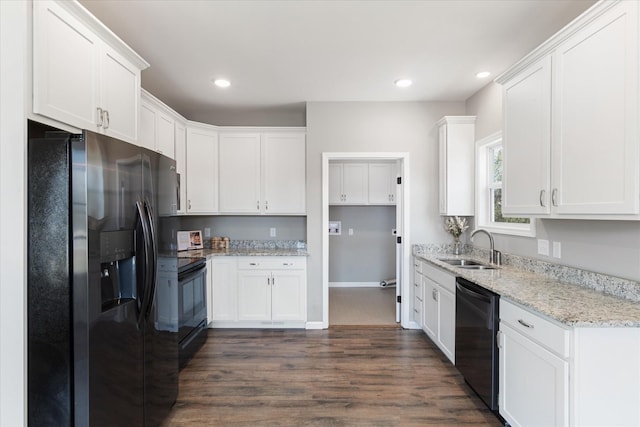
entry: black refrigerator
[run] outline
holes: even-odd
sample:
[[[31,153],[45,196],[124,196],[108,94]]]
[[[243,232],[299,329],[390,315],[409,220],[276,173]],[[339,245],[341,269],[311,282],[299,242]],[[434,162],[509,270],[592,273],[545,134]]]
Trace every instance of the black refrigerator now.
[[[158,295],[177,285],[176,232],[177,185],[175,161],[152,151],[90,131],[75,135],[29,120],[28,163],[28,425],[85,426],[156,426],[161,424],[178,396],[178,320],[175,310],[156,303]]]

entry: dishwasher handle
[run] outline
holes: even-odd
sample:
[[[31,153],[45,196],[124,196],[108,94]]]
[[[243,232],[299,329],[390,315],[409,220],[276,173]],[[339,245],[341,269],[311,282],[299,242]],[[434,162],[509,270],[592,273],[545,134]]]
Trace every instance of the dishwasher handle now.
[[[478,299],[488,303],[491,303],[491,299],[489,296],[482,294],[470,289],[467,287],[457,282],[456,285],[457,290],[461,293],[476,299]]]

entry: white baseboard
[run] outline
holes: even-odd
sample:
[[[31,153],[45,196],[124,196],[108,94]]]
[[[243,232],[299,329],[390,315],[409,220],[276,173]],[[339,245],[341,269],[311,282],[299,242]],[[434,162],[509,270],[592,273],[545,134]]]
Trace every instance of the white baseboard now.
[[[346,287],[381,287],[379,282],[329,282],[329,287],[343,288]]]
[[[306,324],[306,329],[309,330],[320,330],[324,329],[322,321],[308,321]]]

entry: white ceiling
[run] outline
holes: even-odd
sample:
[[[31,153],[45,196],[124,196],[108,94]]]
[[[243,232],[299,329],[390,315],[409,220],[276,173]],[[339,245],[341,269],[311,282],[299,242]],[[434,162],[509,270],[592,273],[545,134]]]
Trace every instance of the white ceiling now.
[[[464,101],[494,78],[593,4],[594,0],[522,0],[324,1],[318,0],[296,1],[258,0],[254,1],[82,0],[80,2],[152,65],[141,74],[143,87],[189,119],[200,120],[208,116],[216,125],[216,118],[258,111],[304,113],[305,101]],[[231,79],[232,86],[224,90],[214,87],[211,81],[215,76]],[[401,77],[409,77],[415,82],[410,88],[398,89],[392,82]],[[483,70],[491,71],[493,76],[483,80],[476,79],[475,73]]]

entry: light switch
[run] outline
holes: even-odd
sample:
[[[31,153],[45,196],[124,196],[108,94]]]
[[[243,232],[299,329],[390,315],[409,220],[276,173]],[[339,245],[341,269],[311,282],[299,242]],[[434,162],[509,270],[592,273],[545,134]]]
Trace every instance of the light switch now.
[[[348,231],[348,233],[350,236],[354,234],[354,232],[353,228],[349,228]]]
[[[271,227],[270,230],[270,237],[276,237],[276,229],[275,227]]]
[[[549,256],[549,241],[547,240],[542,239],[538,239],[538,254]]]
[[[210,238],[211,236],[211,229],[209,227],[205,227],[204,230],[204,237],[206,238]]]

